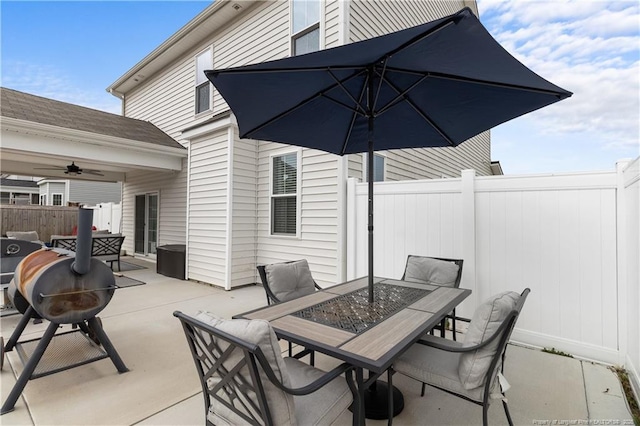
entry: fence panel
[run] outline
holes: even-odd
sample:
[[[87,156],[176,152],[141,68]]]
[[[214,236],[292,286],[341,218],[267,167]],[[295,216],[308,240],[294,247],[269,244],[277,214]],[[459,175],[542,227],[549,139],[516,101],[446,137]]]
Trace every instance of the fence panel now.
[[[41,241],[46,242],[50,241],[51,235],[69,235],[77,224],[78,207],[48,206],[26,205],[2,205],[0,209],[1,213],[0,234],[5,235],[7,231],[36,231]]]
[[[464,171],[461,178],[419,181],[387,182],[375,184],[374,209],[374,275],[401,277],[408,254],[463,258],[465,262],[461,286],[472,289],[472,295],[458,310],[465,316],[471,315],[479,303],[491,295],[506,290],[522,291],[526,286],[532,290],[513,338],[531,345],[556,348],[588,358],[614,363],[620,362],[618,320],[616,186],[616,172],[510,177],[506,176],[476,177],[474,171]],[[349,182],[347,259],[355,259],[348,264],[347,277],[367,275],[367,185]]]

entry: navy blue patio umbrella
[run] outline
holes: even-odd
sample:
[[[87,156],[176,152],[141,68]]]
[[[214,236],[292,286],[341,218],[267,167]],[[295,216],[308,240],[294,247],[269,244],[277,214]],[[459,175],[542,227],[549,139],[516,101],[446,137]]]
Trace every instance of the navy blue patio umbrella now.
[[[569,97],[571,93],[540,77],[509,54],[486,30],[468,7],[450,16],[415,27],[367,40],[299,56],[233,68],[205,71],[206,75],[227,102],[237,119],[241,137],[278,142],[321,150],[339,155],[368,152],[369,302],[373,302],[373,150],[455,146],[476,135],[506,121]]]

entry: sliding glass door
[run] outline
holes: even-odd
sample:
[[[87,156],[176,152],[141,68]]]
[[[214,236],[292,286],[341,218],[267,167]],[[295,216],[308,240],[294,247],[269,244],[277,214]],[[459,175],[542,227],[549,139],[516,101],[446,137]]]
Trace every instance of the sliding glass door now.
[[[135,200],[135,253],[146,255],[155,255],[158,241],[158,193],[146,193],[148,194],[136,195]]]

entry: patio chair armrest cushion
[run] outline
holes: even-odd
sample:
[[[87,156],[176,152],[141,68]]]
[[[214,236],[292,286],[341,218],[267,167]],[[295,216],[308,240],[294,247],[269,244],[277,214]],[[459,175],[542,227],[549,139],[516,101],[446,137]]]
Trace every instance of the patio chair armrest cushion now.
[[[405,281],[417,282],[441,286],[454,287],[457,279],[460,268],[456,263],[432,258],[417,256],[411,256],[408,258],[404,278]]]
[[[520,296],[517,292],[508,291],[495,295],[481,304],[475,311],[468,328],[463,346],[470,347],[480,345],[487,340],[493,337],[508,316],[515,308]],[[465,389],[473,389],[483,385],[487,371],[498,348],[500,339],[495,338],[490,344],[484,345],[472,352],[461,355],[458,368],[459,377]]]
[[[426,334],[419,339],[416,343],[422,345],[431,347],[445,351],[450,352],[464,352],[474,350],[473,348],[467,348],[463,346],[461,342],[450,340],[444,338],[438,337],[432,335]]]
[[[265,266],[265,271],[268,284],[271,290],[278,300],[283,301],[292,300],[315,292],[315,283],[312,277],[307,260],[302,260],[285,263],[278,263]]]
[[[220,318],[213,314],[205,311],[200,311],[195,315],[196,319],[219,330],[246,342],[257,345],[274,377],[285,387],[292,387],[281,353],[277,337],[267,321],[238,319],[228,320]],[[270,408],[274,424],[290,424],[295,417],[295,411],[293,397],[272,384],[264,368],[260,368],[260,375],[266,399]],[[210,413],[223,419],[230,424],[244,423],[245,421],[223,404],[216,399],[212,399]],[[244,355],[242,350],[235,348],[236,353],[225,362],[229,364],[229,369],[233,368]],[[221,380],[220,376],[214,375],[207,380],[208,388],[213,389]],[[220,340],[218,344],[225,349],[229,346]],[[248,367],[244,366],[247,371],[244,377],[249,377]]]

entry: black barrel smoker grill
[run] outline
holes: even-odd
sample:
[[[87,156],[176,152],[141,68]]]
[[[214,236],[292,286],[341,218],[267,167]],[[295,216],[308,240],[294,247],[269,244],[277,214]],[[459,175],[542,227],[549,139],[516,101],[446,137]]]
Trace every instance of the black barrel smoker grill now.
[[[96,316],[110,301],[116,288],[115,279],[111,270],[105,263],[91,258],[91,239],[92,209],[79,209],[77,248],[75,255],[67,250],[42,249],[25,256],[16,268],[13,279],[9,285],[9,296],[14,306],[24,309],[23,315],[14,331],[4,347],[4,352],[10,351],[19,346],[18,340],[31,318],[42,318],[50,322],[41,339],[36,339],[37,345],[26,361],[24,369],[1,408],[0,415],[12,411],[28,380],[109,357],[118,371],[122,373],[128,370],[104,331],[100,320]],[[84,344],[93,346],[98,352],[89,358],[57,369],[38,374],[34,373],[47,348],[54,338],[62,337],[77,332],[84,333],[92,338],[85,338]],[[72,324],[77,330],[56,335],[56,331],[61,324]]]

